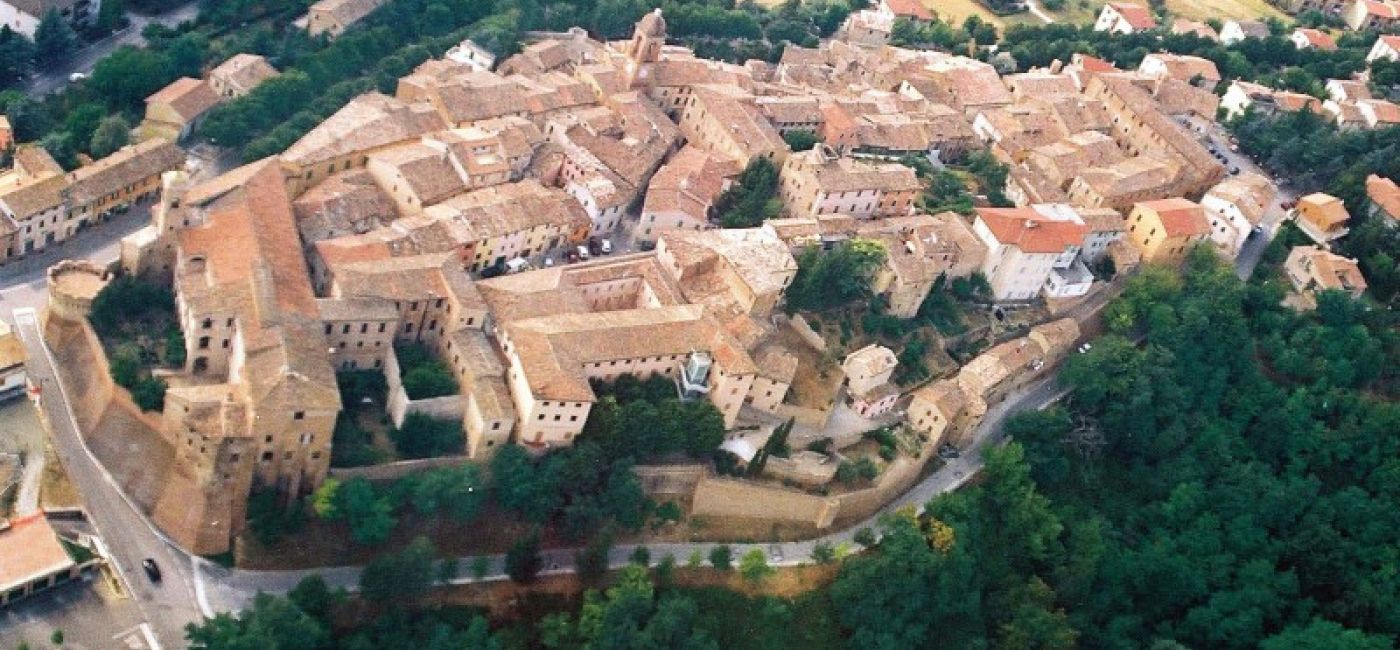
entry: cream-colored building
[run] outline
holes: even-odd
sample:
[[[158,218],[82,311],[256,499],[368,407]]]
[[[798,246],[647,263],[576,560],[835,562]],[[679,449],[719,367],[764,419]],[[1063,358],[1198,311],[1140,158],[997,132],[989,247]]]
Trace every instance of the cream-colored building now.
[[[1127,239],[1141,254],[1142,262],[1172,265],[1181,263],[1192,244],[1209,239],[1211,232],[1210,224],[1201,205],[1181,198],[1174,198],[1138,203],[1129,215]]]
[[[324,35],[331,40],[343,34],[345,30],[366,17],[389,0],[321,0],[310,7],[305,18],[307,33],[313,37]]]
[[[209,72],[208,81],[217,94],[225,98],[236,98],[248,94],[263,82],[278,75],[278,71],[260,55],[245,53],[240,53],[231,57]]]
[[[745,167],[756,157],[767,157],[780,167],[789,152],[787,144],[755,104],[753,96],[728,86],[704,85],[696,87],[680,114],[679,127],[687,142],[735,160]]]
[[[1313,193],[1300,198],[1291,215],[1301,231],[1319,245],[1326,247],[1333,241],[1346,235],[1350,231],[1347,225],[1350,220],[1350,215],[1341,199],[1322,193]]]
[[[1309,309],[1316,307],[1315,295],[1319,291],[1330,290],[1343,292],[1357,299],[1366,291],[1367,284],[1356,260],[1337,255],[1317,246],[1297,246],[1292,249],[1284,264],[1284,271],[1294,289],[1294,294],[1287,302],[1298,308]]]
[[[1024,208],[984,208],[978,209],[972,230],[986,246],[988,253],[981,270],[991,286],[993,295],[997,300],[1010,301],[1030,300],[1040,295],[1055,272],[1069,273],[1083,266],[1078,257],[1089,229],[1072,209],[1065,205],[1043,205]],[[1073,273],[1076,278],[1083,274]]]
[[[846,214],[860,218],[908,215],[914,212],[914,201],[922,187],[912,169],[896,163],[871,163],[841,156],[825,145],[819,145],[808,151],[790,155],[781,170],[779,188],[788,214],[795,217],[813,217],[832,214]]]

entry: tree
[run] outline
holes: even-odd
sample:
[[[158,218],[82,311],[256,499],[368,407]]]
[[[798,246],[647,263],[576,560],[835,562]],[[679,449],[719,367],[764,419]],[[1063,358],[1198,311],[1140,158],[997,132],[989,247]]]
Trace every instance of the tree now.
[[[150,50],[128,46],[122,46],[96,64],[85,86],[97,96],[105,99],[108,107],[117,110],[133,110],[141,104],[145,98],[167,85],[175,78],[168,60],[159,53]]]
[[[881,243],[858,238],[845,241],[824,252],[816,247],[808,247],[798,257],[798,271],[786,292],[788,311],[832,309],[871,296],[870,284],[876,270],[888,254]]]
[[[69,24],[56,7],[51,7],[41,18],[34,35],[35,55],[40,66],[46,68],[53,68],[64,64],[77,51],[78,37]]]
[[[329,633],[325,625],[300,609],[289,600],[261,593],[255,597],[252,607],[235,615],[221,613],[199,625],[191,624],[186,625],[186,637],[192,650],[239,650],[257,648],[272,648],[292,650],[328,650],[332,647]]]
[[[609,556],[612,546],[612,536],[610,532],[603,531],[593,537],[588,544],[576,554],[575,559],[576,572],[581,582],[586,585],[597,584],[606,573],[609,567]]]
[[[288,599],[300,609],[315,619],[320,620],[327,620],[333,607],[345,598],[343,591],[332,592],[327,584],[320,575],[313,575],[301,580],[287,595]]]
[[[22,35],[13,31],[8,25],[0,26],[0,81],[5,85],[15,82],[29,73],[33,66],[35,56],[33,43]],[[13,111],[6,105],[6,114],[10,115],[13,124]]]
[[[420,535],[401,551],[381,555],[365,566],[360,575],[360,588],[362,596],[369,602],[389,604],[393,606],[408,606],[414,603],[432,587],[435,578],[434,563],[436,551],[430,541]]]
[[[338,519],[342,516],[337,507],[337,494],[341,484],[339,480],[332,478],[328,478],[312,493],[311,500],[312,512],[321,519],[332,520]]]
[[[639,545],[634,548],[629,558],[630,563],[643,567],[649,567],[651,558],[650,550],[645,546]]]
[[[761,156],[753,158],[739,177],[739,181],[724,192],[716,199],[714,207],[716,214],[720,215],[720,224],[726,228],[749,228],[761,225],[763,221],[776,216],[782,209],[781,199],[777,199],[778,169],[770,159]]]
[[[478,581],[485,579],[489,570],[490,560],[485,556],[474,557],[470,565],[470,571],[473,578]]]
[[[739,573],[745,580],[754,583],[758,583],[775,573],[775,569],[768,565],[766,555],[761,548],[753,548],[740,557]]]
[[[832,563],[836,559],[834,548],[829,544],[822,542],[817,542],[812,549],[812,558],[817,564],[824,565]]]
[[[540,555],[539,534],[538,530],[534,530],[529,534],[518,540],[508,549],[505,560],[506,572],[511,580],[520,584],[526,584],[533,581],[541,568],[542,560]]]
[[[1260,646],[1261,650],[1381,650],[1394,647],[1391,638],[1377,634],[1369,634],[1360,630],[1348,629],[1334,622],[1315,618],[1307,627],[1291,627],[1263,641]]]
[[[389,432],[396,448],[403,457],[410,458],[427,458],[461,453],[465,446],[465,436],[460,419],[440,419],[421,413],[409,413],[404,419],[402,426]]]
[[[115,152],[128,144],[131,128],[129,123],[120,115],[114,115],[104,118],[98,125],[92,136],[89,147],[90,153],[96,158],[103,158]]]
[[[817,144],[821,142],[820,137],[815,133],[811,131],[798,129],[789,131],[783,134],[783,139],[794,152],[802,152],[810,150]]]
[[[58,164],[66,170],[70,170],[78,167],[77,150],[71,135],[66,132],[51,132],[43,137],[40,144]]]
[[[712,566],[717,569],[723,571],[731,570],[732,566],[732,549],[727,545],[720,545],[712,548],[709,553],[709,560]]]
[[[372,484],[364,478],[356,477],[345,482],[337,489],[334,511],[344,517],[350,525],[352,539],[359,544],[372,546],[380,544],[387,540],[397,523],[393,513],[393,506],[385,496],[378,494]]]

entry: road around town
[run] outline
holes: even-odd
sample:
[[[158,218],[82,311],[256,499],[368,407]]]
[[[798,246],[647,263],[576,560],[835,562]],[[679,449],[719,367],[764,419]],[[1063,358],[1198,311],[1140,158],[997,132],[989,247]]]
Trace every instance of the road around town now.
[[[359,567],[332,567],[295,571],[251,571],[225,568],[188,553],[168,541],[126,497],[84,444],[63,389],[54,372],[53,358],[38,330],[37,315],[45,303],[45,268],[63,258],[81,258],[107,264],[118,257],[120,239],[149,222],[149,205],[143,205],[83,233],[62,245],[0,268],[0,315],[11,315],[27,350],[29,375],[42,389],[40,405],[52,427],[51,443],[83,497],[93,524],[108,546],[122,589],[130,594],[142,621],[140,630],[152,648],[183,647],[183,626],[219,612],[243,609],[259,591],[283,594],[304,577],[320,574],[333,586],[357,588]],[[905,506],[919,507],[938,494],[957,489],[981,469],[983,449],[1004,442],[1000,425],[1011,415],[1049,405],[1064,395],[1052,375],[1032,384],[991,409],[976,430],[968,449],[881,510],[881,514]],[[877,526],[879,514],[854,526],[813,540],[772,544],[730,544],[737,557],[752,548],[762,548],[774,565],[789,566],[810,561],[816,544],[853,545],[856,531]],[[1292,196],[1281,192],[1280,201],[1270,208],[1263,232],[1250,237],[1236,263],[1240,277],[1249,277],[1284,215],[1278,204]],[[705,557],[714,543],[648,544],[653,559],[671,555],[681,562],[697,551]],[[543,553],[544,576],[574,571],[574,549],[552,549]],[[156,558],[165,576],[160,584],[152,584],[140,569],[141,559]],[[1069,312],[1073,317],[1101,307],[1115,292],[1104,291]],[[503,555],[488,556],[487,581],[506,579]],[[610,564],[617,568],[628,563],[634,546],[619,546],[611,552]],[[1245,170],[1256,169],[1247,159],[1232,152],[1227,164]],[[458,578],[455,583],[473,582],[474,578]],[[475,558],[458,559],[465,567]],[[1206,136],[1223,142],[1223,135]]]
[[[16,329],[22,339],[28,359],[25,366],[30,379],[40,390],[39,405],[50,425],[50,442],[67,471],[70,479],[82,496],[89,519],[106,546],[123,591],[132,598],[148,631],[159,641],[152,647],[182,647],[184,624],[200,620],[201,611],[195,606],[195,592],[191,560],[184,551],[167,542],[127,498],[82,440],[64,388],[54,372],[54,360],[40,333],[37,313],[30,308],[15,311]],[[163,579],[159,584],[149,581],[139,567],[144,558],[154,558],[163,570]]]
[[[82,48],[63,65],[35,74],[23,88],[24,92],[32,97],[38,98],[61,89],[70,83],[70,76],[74,73],[90,74],[97,62],[122,46],[129,45],[140,47],[147,43],[141,33],[147,25],[156,24],[173,27],[182,22],[196,20],[198,13],[198,2],[190,2],[169,11],[151,16],[144,16],[128,12],[129,26]]]

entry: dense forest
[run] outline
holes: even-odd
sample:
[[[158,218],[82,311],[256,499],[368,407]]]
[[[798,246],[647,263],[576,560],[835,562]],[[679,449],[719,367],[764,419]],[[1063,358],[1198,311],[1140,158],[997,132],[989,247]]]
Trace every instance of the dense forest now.
[[[1287,284],[1277,277],[1282,243],[1271,249],[1254,283],[1244,284],[1206,248],[1194,251],[1183,273],[1148,268],[1105,310],[1107,333],[1090,352],[1069,359],[1061,377],[1074,391],[1064,406],[1016,417],[1006,425],[1015,442],[990,452],[979,483],[887,519],[875,549],[846,559],[830,586],[791,601],[672,585],[674,558],[647,572],[633,566],[574,608],[494,627],[475,615],[436,608],[386,610],[373,624],[351,623],[331,610],[352,608],[343,596],[318,595],[316,603],[266,598],[250,611],[191,630],[197,648],[467,647],[472,648],[945,648],[1148,648],[1389,649],[1400,632],[1400,576],[1394,570],[1400,546],[1400,411],[1393,399],[1400,373],[1400,341],[1393,312],[1337,294],[1322,294],[1316,312],[1297,314],[1278,305]],[[746,624],[726,624],[725,612],[746,618]]]

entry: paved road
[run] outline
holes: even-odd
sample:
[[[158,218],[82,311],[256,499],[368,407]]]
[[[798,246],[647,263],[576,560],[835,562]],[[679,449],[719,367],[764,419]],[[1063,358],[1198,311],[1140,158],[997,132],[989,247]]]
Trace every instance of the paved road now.
[[[55,378],[53,357],[41,338],[34,310],[22,309],[15,313],[17,328],[29,357],[26,364],[30,379],[41,386],[40,406],[51,425],[51,444],[83,498],[90,520],[109,549],[109,557],[127,593],[131,595],[143,621],[149,624],[162,647],[183,647],[183,628],[186,623],[200,620],[201,613],[196,605],[192,565],[189,556],[163,539],[122,492],[82,441],[62,384]],[[150,583],[139,566],[143,558],[155,558],[163,571],[164,579],[161,583]]]
[[[150,202],[132,206],[126,213],[115,215],[107,221],[88,228],[69,239],[15,261],[0,266],[0,318],[8,319],[13,324],[12,314],[15,310],[29,308],[38,311],[47,303],[45,271],[51,266],[64,259],[84,259],[104,264],[114,261],[120,256],[120,240],[150,223]]]
[[[191,2],[153,17],[127,13],[130,24],[127,28],[83,48],[65,65],[34,75],[23,90],[32,97],[40,97],[64,88],[69,82],[70,75],[75,72],[90,73],[98,61],[123,45],[144,46],[146,42],[142,34],[143,28],[152,23],[173,27],[182,22],[195,20],[198,13],[198,3]]]

